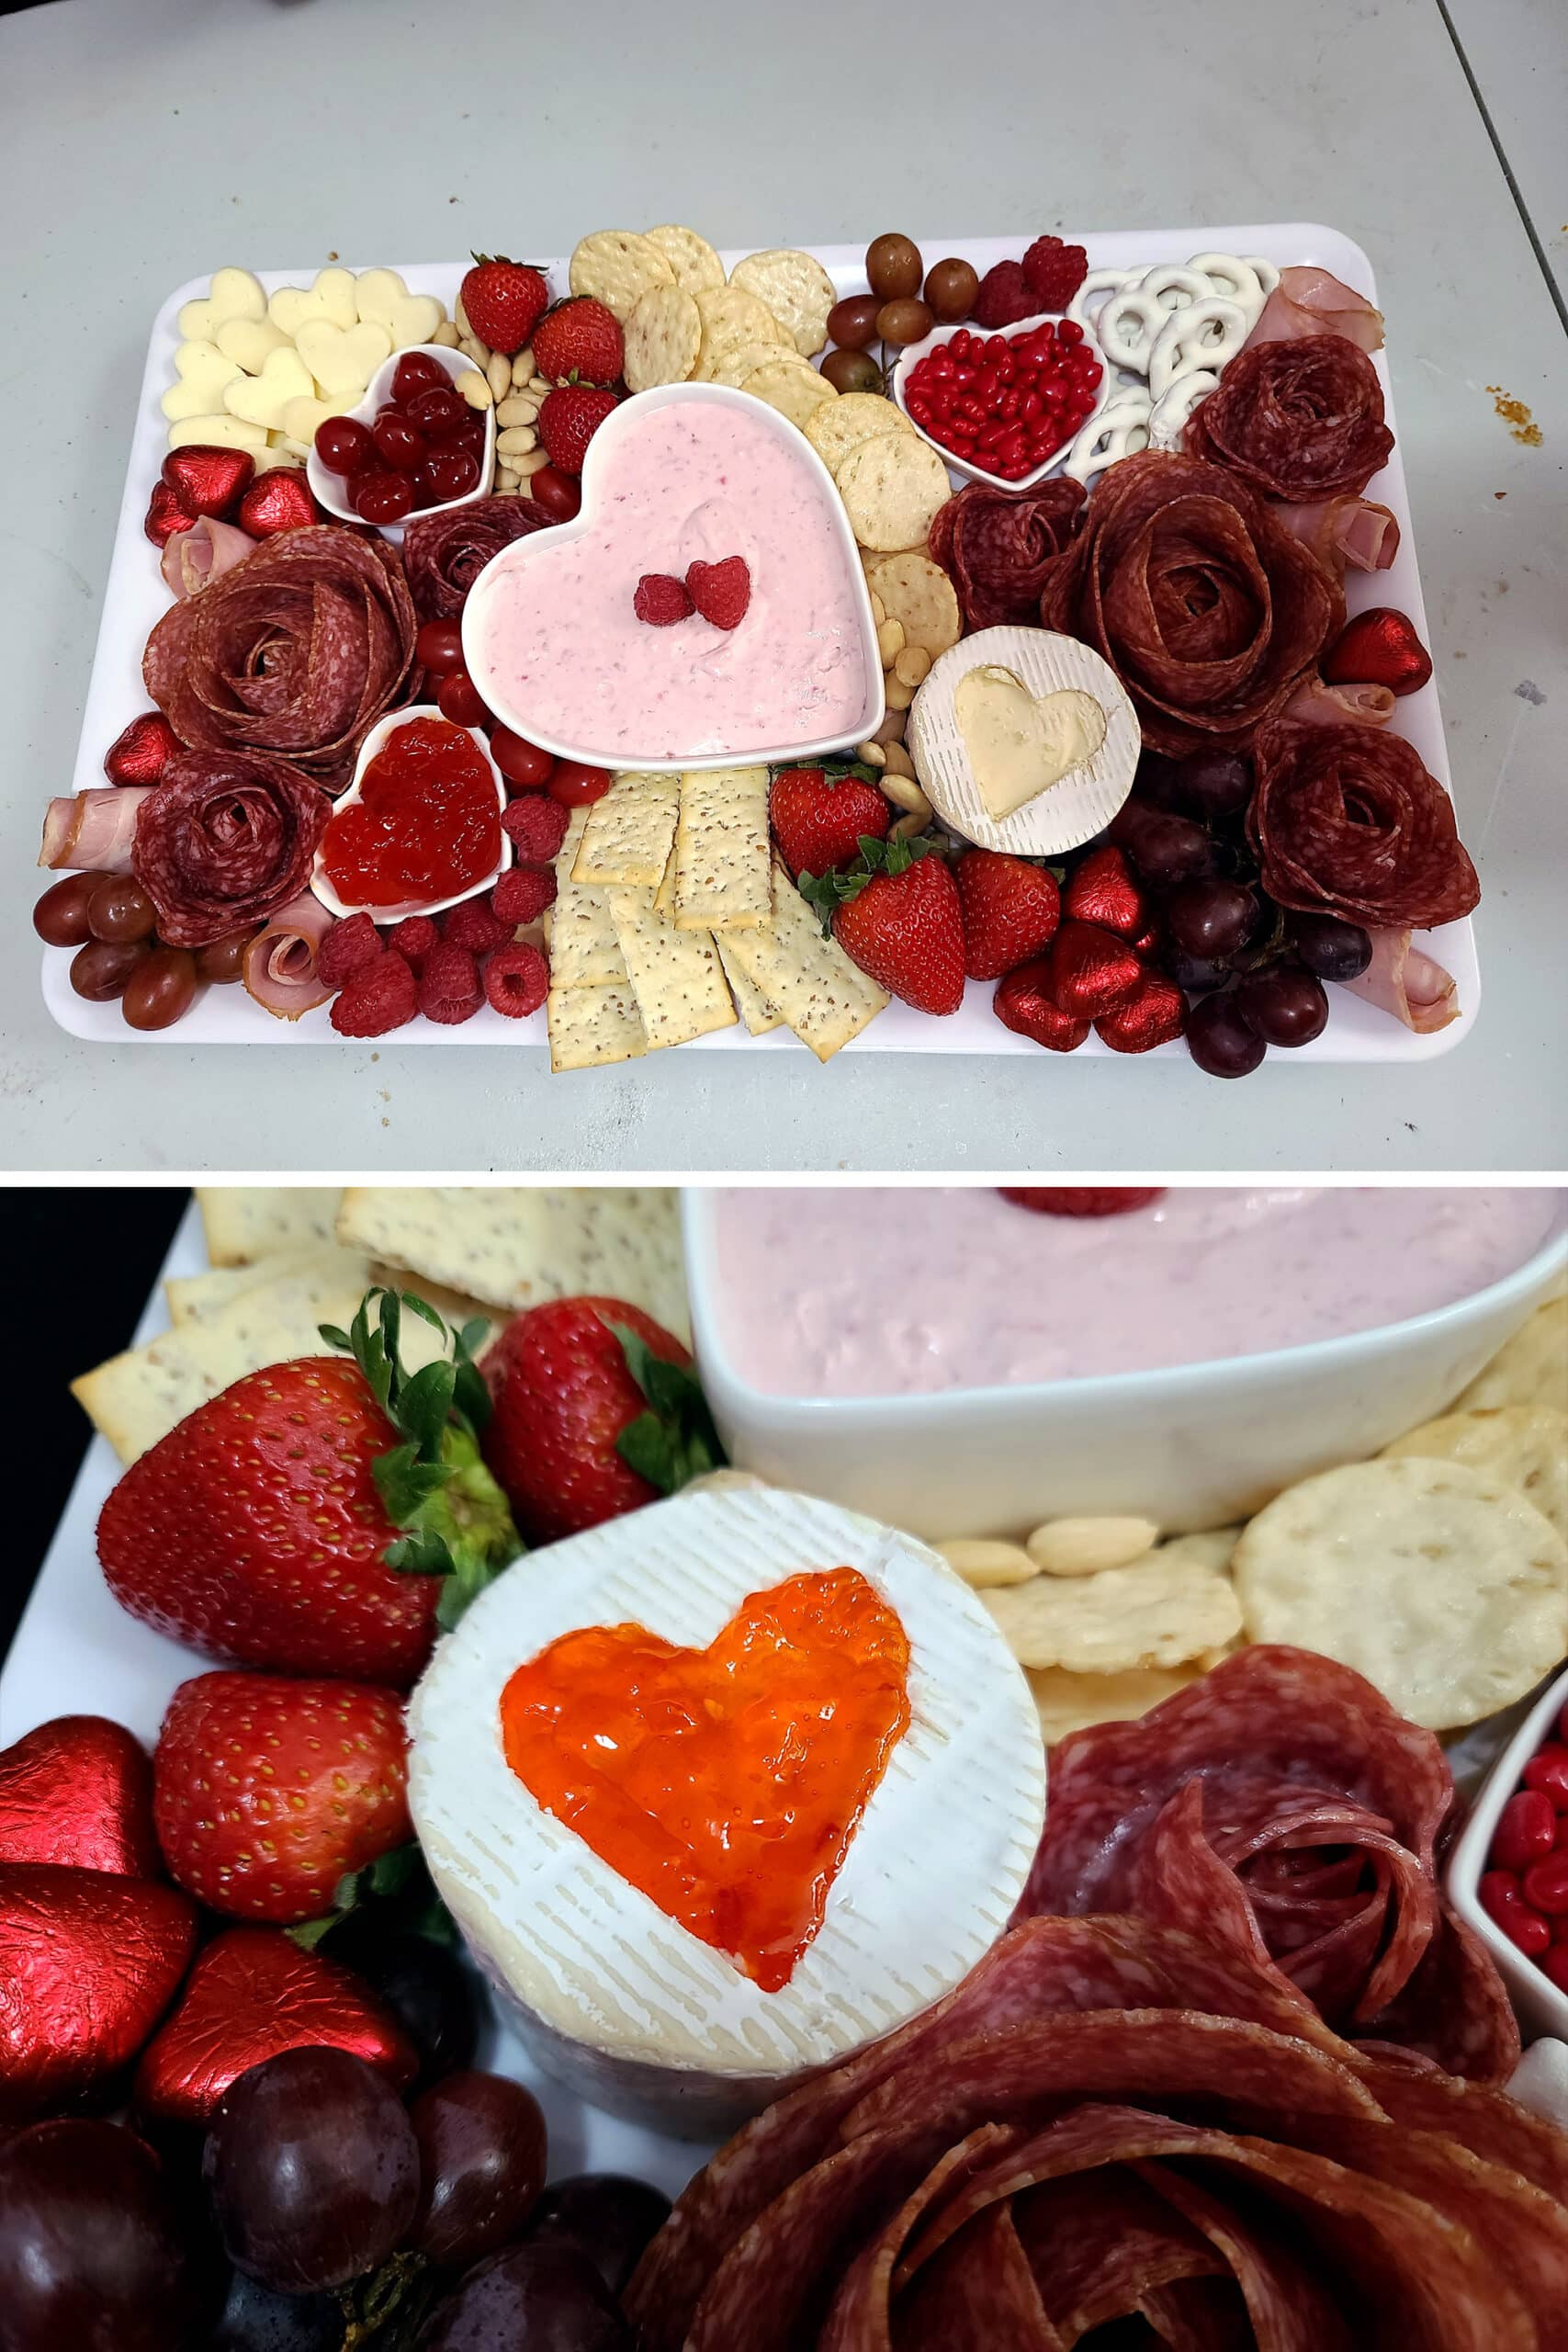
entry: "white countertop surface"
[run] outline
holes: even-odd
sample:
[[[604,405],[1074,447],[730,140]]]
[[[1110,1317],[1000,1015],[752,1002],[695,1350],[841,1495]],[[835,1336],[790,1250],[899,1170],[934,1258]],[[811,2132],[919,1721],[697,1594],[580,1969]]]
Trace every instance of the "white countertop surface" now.
[[[1568,689],[1568,346],[1518,206],[1435,0],[1207,0],[1200,12],[1116,1],[878,8],[852,0],[800,0],[787,12],[710,0],[606,0],[579,15],[478,0],[451,12],[353,0],[58,0],[0,23],[0,279],[13,338],[0,378],[6,456],[0,608],[13,718],[0,837],[16,884],[0,943],[0,1166],[19,1170],[1007,1170],[1537,1169],[1568,1162],[1563,1044]],[[1472,1037],[1445,1059],[1393,1069],[1294,1066],[1280,1054],[1239,1086],[1178,1066],[848,1054],[824,1069],[804,1057],[680,1054],[552,1081],[536,1050],[93,1048],[63,1038],[43,1012],[28,909],[42,801],[69,776],[149,320],[172,285],[228,261],[567,250],[588,228],[685,218],[721,243],[1169,222],[1319,218],[1362,242],[1377,266],[1461,823],[1484,884],[1477,924],[1485,1000]],[[1536,72],[1561,74],[1567,32],[1551,0],[1510,0]],[[1500,141],[1540,110],[1508,104],[1513,59],[1494,41],[1471,60]],[[1539,142],[1517,182],[1560,259],[1561,182]],[[1491,386],[1529,405],[1544,440],[1524,447],[1495,413]]]

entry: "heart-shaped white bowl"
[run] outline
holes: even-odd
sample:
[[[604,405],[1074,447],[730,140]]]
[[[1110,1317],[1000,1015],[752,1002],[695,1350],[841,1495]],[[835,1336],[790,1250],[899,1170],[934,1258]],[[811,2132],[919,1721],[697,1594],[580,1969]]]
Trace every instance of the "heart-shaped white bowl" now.
[[[1100,345],[1092,324],[1084,327],[1084,341],[1100,361],[1101,374],[1094,406],[1089,415],[1072,428],[1049,458],[1031,471],[1015,479],[998,475],[965,459],[925,430],[909,413],[907,395],[910,374],[922,358],[963,331],[984,336],[998,333],[1010,342],[1024,337],[1048,321],[1058,325],[1066,312],[1037,313],[999,330],[984,330],[966,321],[939,327],[921,341],[905,347],[894,371],[892,389],[894,399],[914,430],[935,450],[951,471],[1013,495],[1029,490],[1060,469],[1079,434],[1086,431],[1105,405],[1114,373]]]
[[[628,398],[599,426],[589,445],[581,479],[581,507],[574,519],[515,540],[496,554],[475,580],[464,605],[461,621],[465,666],[487,706],[507,728],[561,761],[640,773],[672,774],[740,764],[784,764],[840,751],[871,737],[886,714],[885,681],[867,583],[852,527],[832,477],[803,434],[785,416],[747,393],[718,385],[682,382],[650,390]],[[722,751],[671,757],[664,752],[623,748],[613,752],[546,731],[516,699],[486,652],[488,617],[501,581],[552,547],[586,531],[596,522],[596,495],[611,453],[654,410],[680,403],[737,407],[779,439],[795,462],[818,481],[839,538],[862,639],[866,682],[866,702],[853,725],[828,738],[770,743],[737,743]]]
[[[345,413],[367,426],[373,424],[378,409],[389,399],[398,362],[413,352],[435,359],[454,380],[461,374],[479,372],[467,355],[440,345],[421,345],[394,350],[374,373],[363,401]],[[494,480],[496,447],[495,411],[493,401],[484,410],[485,443],[478,486],[459,498],[415,510],[398,523],[374,526],[390,541],[400,542],[406,524],[417,517],[449,512],[490,492]],[[345,499],[344,477],[328,469],[318,456],[312,440],[305,463],[309,486],[319,503],[336,519],[365,528],[364,520]]]
[[[453,897],[424,902],[410,901],[393,908],[362,907],[342,901],[325,872],[321,846],[315,853],[310,888],[333,914],[342,919],[365,910],[378,925],[392,924],[416,914],[433,916],[491,889],[513,862],[513,842],[502,829],[499,861],[491,873]],[[364,776],[369,764],[393,731],[415,719],[430,718],[452,725],[435,705],[416,705],[399,709],[377,724],[365,738],[356,762],[353,784],[334,803],[334,814],[360,800]],[[504,813],[508,797],[506,785],[496,767],[484,736],[472,728],[463,729],[478,746],[495,786],[499,812]]]

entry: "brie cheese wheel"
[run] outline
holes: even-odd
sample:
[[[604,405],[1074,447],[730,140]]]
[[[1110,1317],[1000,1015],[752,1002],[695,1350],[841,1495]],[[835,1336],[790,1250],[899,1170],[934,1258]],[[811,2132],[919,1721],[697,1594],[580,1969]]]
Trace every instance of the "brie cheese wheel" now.
[[[680,1495],[523,1557],[479,1598],[439,1647],[410,1702],[410,1805],[435,1884],[539,2063],[592,2103],[689,2138],[725,2134],[808,2072],[831,2065],[915,2016],[954,1986],[1005,1929],[1032,1863],[1044,1815],[1044,1755],[1029,1686],[980,1600],[933,1551],[913,1538],[833,1506],[776,1488],[712,1488]],[[804,1572],[857,1569],[898,1616],[909,1645],[908,1726],[894,1745],[829,1893],[821,1925],[780,1990],[766,1993],[724,1952],[689,1932],[540,1804],[508,1763],[502,1742],[501,1695],[514,1671],[565,1633],[634,1621],[682,1647],[705,1648],[750,1598]]]
[[[1115,673],[1094,649],[1063,634],[1006,623],[964,638],[939,657],[915,696],[907,730],[907,745],[931,808],[950,831],[976,844],[1021,855],[1051,857],[1090,840],[1109,824],[1132,790],[1142,740],[1135,710]]]

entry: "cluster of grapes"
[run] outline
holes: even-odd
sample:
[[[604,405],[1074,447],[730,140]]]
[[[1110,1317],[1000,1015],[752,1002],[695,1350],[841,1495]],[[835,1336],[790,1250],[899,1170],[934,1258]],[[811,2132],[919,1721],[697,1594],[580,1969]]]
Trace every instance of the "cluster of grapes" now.
[[[243,2074],[220,2103],[200,2144],[164,2133],[156,2148],[130,2126],[82,2118],[36,2124],[0,2140],[0,2341],[8,2352],[55,2352],[112,2344],[116,2352],[341,2352],[346,2341],[371,2352],[468,2352],[477,2346],[547,2345],[552,2352],[632,2352],[633,2338],[618,2301],[642,2250],[670,2211],[669,2200],[645,2183],[604,2174],[558,2180],[547,2188],[547,2126],[536,2099],[510,2078],[471,2070],[479,2023],[472,1977],[450,1952],[413,1935],[392,1939],[369,1971],[419,2049],[422,2069],[406,2105],[378,2071],[331,2046],[291,2050]]]
[[[1370,963],[1372,944],[1365,929],[1333,916],[1282,911],[1263,892],[1244,822],[1253,789],[1252,763],[1240,756],[1215,753],[1178,760],[1145,751],[1140,760],[1133,792],[1109,830],[1156,903],[1164,935],[1161,966],[1192,1000],[1186,1039],[1193,1059],[1210,1075],[1236,1079],[1258,1068],[1269,1046],[1298,1047],[1320,1035],[1329,1016],[1325,982],[1354,979]]]

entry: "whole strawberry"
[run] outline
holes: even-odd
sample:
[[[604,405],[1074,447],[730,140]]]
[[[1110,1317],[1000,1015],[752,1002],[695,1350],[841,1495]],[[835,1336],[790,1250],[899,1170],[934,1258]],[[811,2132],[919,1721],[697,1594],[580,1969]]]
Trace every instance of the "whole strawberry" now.
[[[1142,1209],[1163,1196],[1167,1187],[1000,1187],[1001,1196],[1036,1213],[1079,1218],[1120,1215]]]
[[[533,332],[532,344],[536,371],[558,383],[579,382],[602,386],[613,385],[620,376],[624,361],[624,339],[621,325],[608,308],[591,297],[571,297],[546,313]]]
[[[1059,892],[1050,870],[1007,854],[975,847],[957,861],[956,878],[962,910],[965,970],[972,978],[997,978],[1042,953],[1057,929],[1060,913]]]
[[[545,396],[538,416],[537,428],[551,464],[566,473],[580,475],[592,436],[618,404],[615,391],[585,385],[570,384],[557,387]]]
[[[406,1735],[400,1699],[371,1684],[222,1671],[204,1674],[178,1687],[165,1714],[153,1757],[155,1824],[165,1863],[175,1881],[211,1909],[237,1917],[288,1924],[319,1917],[333,1910],[340,1882],[412,1838],[406,1794]]]
[[[612,1297],[581,1296],[542,1304],[514,1317],[486,1354],[480,1365],[494,1401],[484,1453],[530,1544],[552,1542],[654,1501],[724,1459],[686,1348],[642,1310]]]
[[[885,839],[891,822],[891,808],[865,769],[787,768],[775,775],[770,793],[770,812],[774,838],[792,876],[818,876],[854,861],[863,838]]]
[[[105,1503],[96,1535],[108,1588],[133,1616],[214,1657],[289,1673],[338,1673],[406,1688],[422,1669],[440,1623],[520,1548],[502,1497],[479,1457],[479,1434],[490,1400],[459,1334],[454,1356],[406,1381],[397,1362],[400,1304],[395,1294],[371,1292],[349,1335],[324,1327],[324,1336],[355,1355],[310,1357],[249,1374],[196,1410],[128,1469]]]
[[[544,277],[534,267],[505,257],[475,254],[474,266],[464,275],[458,297],[473,334],[491,349],[513,356],[526,345],[549,300]]]
[[[853,868],[802,882],[803,893],[830,922],[833,934],[852,960],[884,989],[919,1010],[941,1016],[956,1012],[962,1001],[965,977],[961,905],[954,877],[931,843],[919,837],[908,842],[866,841]]]

